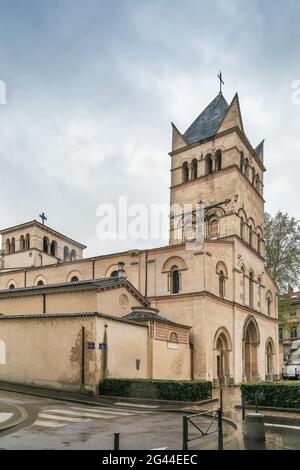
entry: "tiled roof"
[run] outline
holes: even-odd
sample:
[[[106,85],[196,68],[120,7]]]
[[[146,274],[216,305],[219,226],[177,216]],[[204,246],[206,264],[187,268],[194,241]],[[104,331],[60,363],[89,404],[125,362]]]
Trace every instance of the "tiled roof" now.
[[[258,157],[260,157],[262,151],[264,146],[264,140],[255,148],[255,152]]]
[[[64,313],[48,313],[26,314],[0,314],[0,320],[22,320],[26,319],[27,320],[31,319],[62,318],[90,317],[98,317],[120,322],[134,325],[139,326],[148,326],[146,325],[142,325],[136,322],[128,321],[124,318],[116,317],[111,315],[98,312],[68,312]]]
[[[5,297],[19,293],[23,293],[40,292],[57,289],[75,289],[79,286],[88,288],[89,287],[97,289],[97,288],[101,288],[117,286],[123,286],[129,290],[139,298],[145,305],[149,304],[148,300],[130,283],[127,279],[119,277],[113,277],[109,278],[105,278],[92,280],[86,280],[75,282],[69,282],[50,284],[46,284],[42,286],[35,286],[25,287],[10,289],[0,290],[0,296]]]
[[[208,106],[197,118],[187,130],[184,134],[184,137],[188,144],[191,144],[211,137],[215,135],[219,127],[225,116],[227,110],[229,106],[226,100],[220,92],[217,96]]]

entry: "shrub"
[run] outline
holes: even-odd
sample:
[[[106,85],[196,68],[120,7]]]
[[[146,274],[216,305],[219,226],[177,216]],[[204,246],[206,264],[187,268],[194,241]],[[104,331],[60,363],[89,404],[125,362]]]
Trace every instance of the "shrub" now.
[[[212,397],[212,383],[207,381],[178,381],[135,379],[107,379],[100,383],[99,391],[101,395],[114,396],[168,400],[185,401],[196,401],[208,399]]]
[[[250,383],[241,385],[241,392],[246,404],[255,405],[255,393],[257,396],[257,402],[258,406],[289,408],[300,408],[300,382],[279,382],[271,383],[265,382],[267,383]]]

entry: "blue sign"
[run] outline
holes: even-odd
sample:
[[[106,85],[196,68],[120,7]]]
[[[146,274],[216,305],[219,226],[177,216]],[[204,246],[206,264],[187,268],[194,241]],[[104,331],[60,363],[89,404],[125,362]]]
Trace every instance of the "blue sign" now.
[[[107,348],[107,344],[105,343],[99,343],[99,349],[102,350],[106,350]]]
[[[95,350],[95,343],[93,342],[88,342],[88,349],[91,350]]]

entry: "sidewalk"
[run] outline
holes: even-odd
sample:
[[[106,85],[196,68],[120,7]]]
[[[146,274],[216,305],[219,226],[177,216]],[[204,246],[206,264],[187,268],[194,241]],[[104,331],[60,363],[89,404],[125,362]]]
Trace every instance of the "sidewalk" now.
[[[91,405],[112,406],[112,405],[121,407],[125,405],[151,409],[159,411],[167,411],[182,412],[192,410],[192,408],[196,407],[202,410],[209,408],[209,405],[213,404],[215,409],[218,405],[217,399],[215,398],[198,402],[188,402],[172,401],[148,399],[143,399],[126,397],[92,396],[85,394],[54,390],[23,385],[0,382],[0,390],[8,391],[41,397],[48,398]]]

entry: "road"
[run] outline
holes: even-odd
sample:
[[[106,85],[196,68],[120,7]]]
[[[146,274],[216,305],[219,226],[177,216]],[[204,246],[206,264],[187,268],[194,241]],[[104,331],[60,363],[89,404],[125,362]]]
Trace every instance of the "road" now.
[[[120,449],[141,449],[145,450],[156,449],[178,450],[182,448],[182,413],[172,412],[162,412],[154,406],[141,405],[123,402],[122,404],[118,402],[110,406],[86,405],[51,399],[37,397],[2,391],[0,395],[0,423],[1,421],[1,413],[7,413],[5,406],[15,406],[22,407],[28,413],[28,418],[20,425],[7,431],[0,431],[0,449],[56,449],[92,449],[104,450],[113,448],[113,436],[115,432],[120,432]],[[209,448],[216,448],[217,442],[217,433],[193,442],[190,449]],[[197,424],[205,429],[209,421],[205,418],[198,418]],[[226,435],[232,432],[231,428],[225,424],[224,429]],[[196,430],[191,432],[192,438],[198,434]],[[211,429],[214,430],[214,423]]]

